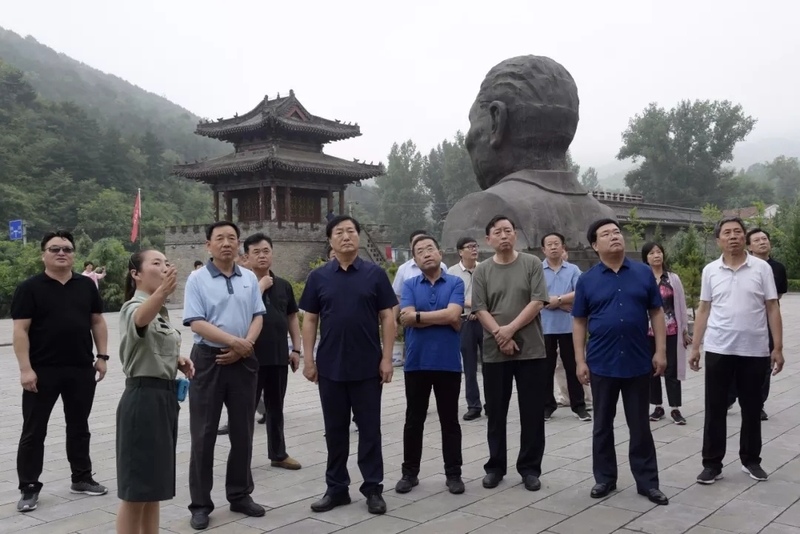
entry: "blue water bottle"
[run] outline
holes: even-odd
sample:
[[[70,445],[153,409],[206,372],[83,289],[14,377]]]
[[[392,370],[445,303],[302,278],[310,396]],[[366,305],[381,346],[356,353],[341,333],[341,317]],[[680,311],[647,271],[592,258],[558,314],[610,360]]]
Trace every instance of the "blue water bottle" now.
[[[175,381],[177,381],[177,398],[178,402],[183,402],[186,398],[188,394],[190,382],[187,378],[180,378]]]

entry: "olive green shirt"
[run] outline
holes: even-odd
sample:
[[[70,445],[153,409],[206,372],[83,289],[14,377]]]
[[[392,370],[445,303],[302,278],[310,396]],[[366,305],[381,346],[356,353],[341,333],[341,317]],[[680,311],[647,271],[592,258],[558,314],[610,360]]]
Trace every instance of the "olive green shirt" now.
[[[542,262],[537,257],[520,252],[518,256],[511,264],[499,264],[490,258],[478,264],[473,273],[472,312],[487,311],[491,314],[499,326],[505,326],[512,322],[523,310],[529,304],[536,301],[549,302]],[[484,348],[483,361],[488,364],[513,360],[545,359],[545,346],[540,313],[533,321],[516,332],[513,338],[520,350],[512,355],[506,355],[500,350],[494,337],[490,332],[484,329]]]
[[[163,306],[159,313],[146,328],[137,328],[134,319],[134,314],[138,307],[150,296],[143,292],[137,290],[132,299],[124,303],[120,312],[120,329],[121,339],[119,352],[124,374],[129,378],[138,377],[150,377],[173,380],[177,377],[178,359],[180,354],[181,336],[180,332],[171,326],[167,309]]]

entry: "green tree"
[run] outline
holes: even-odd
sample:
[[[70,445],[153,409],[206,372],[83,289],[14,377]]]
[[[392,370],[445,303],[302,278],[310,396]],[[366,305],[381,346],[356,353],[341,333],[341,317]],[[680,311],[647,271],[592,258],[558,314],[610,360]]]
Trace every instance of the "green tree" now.
[[[427,227],[426,209],[429,203],[423,191],[421,180],[423,171],[423,160],[414,143],[410,140],[399,145],[395,142],[388,156],[387,174],[376,178],[379,195],[381,199],[383,219],[386,224],[390,225],[392,243],[396,246],[404,246],[407,242],[408,236],[413,230]]]
[[[774,184],[775,190],[777,197],[789,202],[794,201],[800,191],[800,161],[795,157],[788,158],[784,156],[779,156],[770,163],[766,163],[766,174],[769,181]]]
[[[574,161],[571,154],[571,152],[568,148],[566,155],[566,160],[567,170],[573,172],[576,176],[580,176],[581,166]]]
[[[702,247],[704,258],[711,260],[716,254],[718,250],[716,243],[716,239],[714,235],[714,231],[717,223],[722,219],[723,213],[718,207],[712,204],[707,204],[701,208],[701,214],[703,222],[702,227]]]
[[[775,229],[771,234],[773,245],[772,255],[779,261],[785,265],[789,279],[800,279],[800,198],[790,205],[785,205],[780,208],[774,222]]]
[[[645,230],[646,226],[645,224],[638,215],[638,212],[636,206],[629,211],[628,222],[622,228],[627,231],[633,250],[639,250],[639,247],[643,242],[645,238]]]
[[[597,171],[594,167],[589,167],[581,176],[581,183],[588,191],[592,191],[599,190],[599,179]]]
[[[702,271],[706,263],[704,251],[701,243],[702,237],[695,226],[691,226],[686,230],[680,232],[674,236],[671,245],[667,248],[673,251],[670,255],[671,269],[680,277],[685,293],[687,306],[692,312],[692,319],[699,302],[701,285]]]
[[[662,228],[659,222],[655,227],[653,241],[661,245],[661,246],[665,246],[665,240]]]
[[[667,110],[652,102],[641,114],[634,115],[623,135],[623,144],[617,156],[619,160],[632,159],[634,163],[641,161],[640,167],[626,174],[625,181],[632,193],[646,195],[649,201],[680,206],[694,207],[709,203],[722,204],[725,184],[732,178],[733,171],[722,168],[723,164],[731,161],[734,147],[752,131],[756,120],[745,114],[741,106],[727,101],[698,101],[681,101],[674,109]]]

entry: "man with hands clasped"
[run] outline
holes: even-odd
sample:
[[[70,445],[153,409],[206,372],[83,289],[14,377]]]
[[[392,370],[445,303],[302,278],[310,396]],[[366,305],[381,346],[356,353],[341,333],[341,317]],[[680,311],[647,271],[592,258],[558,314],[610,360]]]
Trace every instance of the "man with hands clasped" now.
[[[256,391],[259,363],[253,355],[254,346],[262,328],[262,317],[266,312],[256,274],[236,264],[240,235],[238,227],[231,222],[220,221],[209,225],[206,231],[207,248],[212,258],[205,267],[191,273],[185,286],[183,321],[194,332],[194,343],[191,353],[195,373],[189,397],[191,446],[189,475],[191,523],[194,529],[208,528],[210,514],[215,507],[210,495],[213,484],[214,450],[223,404],[227,408],[231,449],[228,460],[226,479],[226,495],[232,511],[255,517],[263,516],[266,510],[251,499],[254,487],[251,470],[252,442],[255,421]]]
[[[598,255],[600,262],[580,276],[576,285],[573,306],[573,335],[577,374],[583,384],[591,384],[594,407],[593,432],[593,471],[596,484],[591,491],[591,498],[603,498],[616,489],[618,471],[613,430],[618,399],[621,393],[627,424],[630,432],[629,459],[638,492],[657,505],[668,505],[668,499],[659,488],[657,458],[649,420],[649,393],[651,376],[662,376],[666,369],[666,328],[660,291],[650,268],[646,264],[629,260],[625,255],[625,242],[618,223],[611,219],[602,219],[591,224],[587,233],[587,240]],[[654,355],[648,338],[649,321],[652,325],[655,344]],[[586,346],[587,332],[590,340]]]

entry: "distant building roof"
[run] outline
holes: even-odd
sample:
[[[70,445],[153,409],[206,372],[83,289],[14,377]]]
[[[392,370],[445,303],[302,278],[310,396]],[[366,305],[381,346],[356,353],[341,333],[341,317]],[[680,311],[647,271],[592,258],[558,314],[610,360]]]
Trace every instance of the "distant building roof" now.
[[[723,211],[723,216],[730,217],[737,216],[745,220],[754,218],[758,216],[758,207],[754,206],[750,206],[748,207],[727,209]],[[772,204],[768,206],[765,206],[763,216],[767,219],[774,217],[777,212],[778,204]]]
[[[613,193],[602,191],[592,191],[592,195],[605,205],[611,207],[620,222],[628,222],[632,208],[636,208],[638,218],[645,222],[653,224],[676,225],[699,224],[703,222],[701,210],[696,209],[649,203],[645,203],[642,196],[623,193]]]

